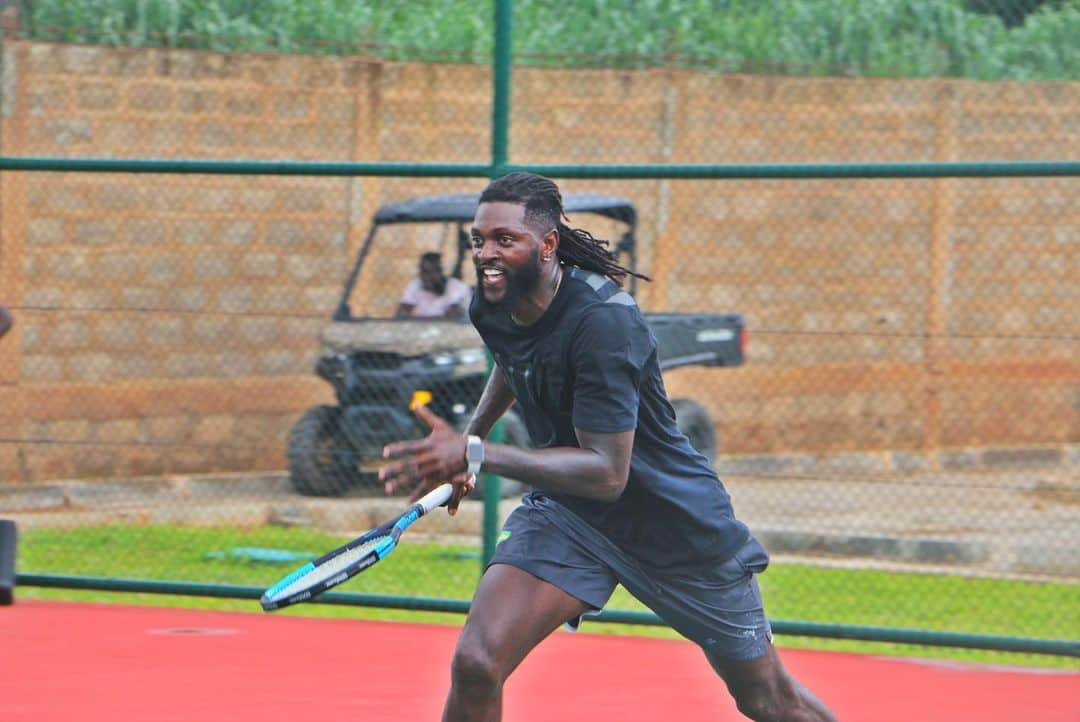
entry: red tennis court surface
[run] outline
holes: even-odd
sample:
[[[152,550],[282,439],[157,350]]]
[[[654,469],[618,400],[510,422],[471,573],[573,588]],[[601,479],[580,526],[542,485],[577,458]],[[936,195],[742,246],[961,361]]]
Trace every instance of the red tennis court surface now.
[[[5,722],[263,722],[323,719],[362,722],[420,722],[438,720],[448,680],[448,664],[458,629],[436,625],[307,619],[290,616],[19,600],[14,606],[0,607],[0,718]],[[716,721],[743,720],[693,644],[682,641],[559,632],[543,643],[512,677],[505,692],[505,722],[634,722],[639,720]],[[846,722],[1080,722],[1080,673],[924,662],[840,653],[791,650],[781,652],[789,667]]]

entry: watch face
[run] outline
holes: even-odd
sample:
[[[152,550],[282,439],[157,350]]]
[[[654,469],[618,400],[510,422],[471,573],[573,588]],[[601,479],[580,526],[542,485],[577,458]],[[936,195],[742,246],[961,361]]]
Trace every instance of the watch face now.
[[[466,457],[467,461],[472,462],[482,462],[483,458],[483,441],[478,437],[472,436],[468,438]]]

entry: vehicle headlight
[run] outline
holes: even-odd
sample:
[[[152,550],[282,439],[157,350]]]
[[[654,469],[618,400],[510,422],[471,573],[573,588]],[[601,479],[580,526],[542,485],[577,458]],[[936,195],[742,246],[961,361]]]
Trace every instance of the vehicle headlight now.
[[[442,368],[450,368],[452,376],[457,377],[485,373],[487,369],[487,360],[486,353],[481,349],[466,349],[458,351],[437,353],[432,357],[432,361],[435,366]]]

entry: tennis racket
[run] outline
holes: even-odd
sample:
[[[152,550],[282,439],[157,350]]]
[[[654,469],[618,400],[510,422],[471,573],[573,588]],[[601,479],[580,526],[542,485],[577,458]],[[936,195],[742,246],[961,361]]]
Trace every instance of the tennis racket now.
[[[389,555],[397,545],[402,533],[419,518],[445,503],[451,498],[453,486],[448,483],[441,485],[420,499],[403,513],[344,545],[302,566],[265,591],[260,600],[263,610],[271,611],[309,600],[354,576]]]

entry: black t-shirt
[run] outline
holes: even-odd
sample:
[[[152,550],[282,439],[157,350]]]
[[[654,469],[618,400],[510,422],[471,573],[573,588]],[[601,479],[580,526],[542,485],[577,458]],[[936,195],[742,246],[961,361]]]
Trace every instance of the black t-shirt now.
[[[596,433],[635,432],[628,483],[620,498],[613,503],[537,490],[531,493],[554,499],[603,532],[619,546],[646,564],[667,567],[689,565],[727,559],[749,536],[748,528],[734,517],[729,496],[706,458],[693,449],[678,427],[661,378],[656,341],[633,297],[603,276],[566,265],[561,286],[548,309],[535,324],[525,327],[516,325],[505,310],[483,304],[474,296],[469,315],[513,391],[535,447],[579,446],[574,428]]]

